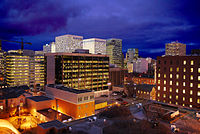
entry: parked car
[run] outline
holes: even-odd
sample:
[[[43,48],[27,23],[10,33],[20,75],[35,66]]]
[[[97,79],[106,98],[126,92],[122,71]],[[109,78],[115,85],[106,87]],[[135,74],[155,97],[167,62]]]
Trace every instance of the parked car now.
[[[101,97],[108,97],[108,95],[101,95]]]
[[[127,105],[128,103],[129,102],[124,101],[120,104],[123,105]]]
[[[122,98],[118,98],[115,100],[119,101],[123,101],[123,99]]]

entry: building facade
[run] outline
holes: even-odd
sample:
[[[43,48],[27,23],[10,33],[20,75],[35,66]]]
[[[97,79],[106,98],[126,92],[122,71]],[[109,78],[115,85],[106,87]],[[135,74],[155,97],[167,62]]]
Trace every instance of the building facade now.
[[[74,52],[77,49],[82,49],[83,47],[83,38],[82,36],[72,35],[61,35],[63,36],[59,36],[55,38],[55,52],[65,52],[70,53]]]
[[[176,42],[167,43],[165,46],[165,55],[170,56],[185,56],[186,54],[186,44],[180,43],[176,41]]]
[[[5,84],[5,52],[0,50],[0,84]]]
[[[106,40],[95,38],[90,38],[92,39],[87,39],[83,40],[83,49],[88,49],[89,51],[89,53],[94,54],[101,54],[105,55],[106,53]]]
[[[108,39],[106,43],[106,52],[108,56],[109,54],[110,64],[114,64],[118,66],[117,67],[123,68],[123,62],[122,47],[122,40],[120,39]]]
[[[50,44],[43,45],[43,53],[54,53],[55,51],[55,42],[51,42]]]
[[[130,48],[129,50],[128,48],[126,55],[126,60],[128,62],[126,63],[131,62],[135,59],[135,60],[139,57],[139,53],[137,48]]]
[[[110,68],[109,71],[110,77],[109,75],[110,81],[112,86],[118,86],[116,85],[120,86],[118,85],[124,85],[124,81],[125,73],[128,71],[126,69],[116,68]]]
[[[184,106],[194,108],[199,108],[200,106],[200,57],[198,56],[165,56],[163,57],[157,57],[156,74],[157,72],[156,85],[157,85],[156,90],[157,95],[156,96],[157,101],[161,101],[162,102],[167,103]]]
[[[47,68],[47,84],[61,84],[65,86],[70,88],[81,89],[87,89],[97,91],[105,90],[108,89],[109,73],[109,57],[106,55],[89,54],[75,53],[47,53],[49,54],[45,54],[46,58]]]
[[[25,85],[32,86],[36,84],[41,84],[39,85],[44,86],[44,80],[45,76],[44,71],[44,55],[37,55],[33,54],[36,52],[30,50],[30,52],[25,50],[23,55],[19,54],[17,50],[15,51],[10,51],[6,56],[6,83],[10,86],[16,86]],[[26,53],[27,51],[27,55]]]
[[[81,90],[69,88],[59,85],[51,85],[51,84],[46,86],[46,92],[47,96],[48,96],[55,99],[54,103],[52,105],[52,109],[53,109],[62,113],[70,116],[76,119],[87,117],[95,114],[95,109],[94,96],[94,92],[93,92],[90,90]]]

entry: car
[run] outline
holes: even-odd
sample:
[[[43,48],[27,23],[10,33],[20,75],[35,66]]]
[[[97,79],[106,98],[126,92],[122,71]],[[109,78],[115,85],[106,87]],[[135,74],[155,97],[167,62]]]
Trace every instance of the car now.
[[[120,104],[123,105],[127,105],[128,103],[129,102],[124,101]]]
[[[101,95],[101,97],[108,97],[108,95]]]
[[[123,99],[122,98],[118,98],[115,100],[119,101],[123,101]]]

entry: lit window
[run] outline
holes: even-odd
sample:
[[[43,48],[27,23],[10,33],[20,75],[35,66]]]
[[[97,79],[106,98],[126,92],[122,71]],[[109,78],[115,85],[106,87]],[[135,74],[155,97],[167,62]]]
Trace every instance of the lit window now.
[[[193,68],[191,68],[191,72],[193,72]]]
[[[200,84],[198,84],[198,88],[200,88]]]
[[[172,74],[170,74],[170,78],[172,78]]]
[[[170,72],[174,71],[173,70],[172,66],[171,68],[170,66]]]
[[[200,99],[197,99],[197,103],[199,103],[200,105]]]
[[[183,72],[186,72],[186,68],[185,69],[184,67]]]
[[[200,96],[200,91],[198,91],[197,94],[197,96]]]
[[[176,74],[176,78],[179,79],[179,74]]]
[[[164,87],[164,91],[166,91],[166,87]]]
[[[180,85],[178,84],[180,83],[176,82],[176,86]]]
[[[3,110],[3,106],[0,106],[0,110]]]
[[[194,61],[192,59],[191,61],[191,65],[194,65]]]
[[[170,92],[172,92],[172,88],[170,88]]]
[[[185,89],[183,89],[183,94],[185,94]]]
[[[178,89],[176,89],[176,93],[178,93]]]
[[[177,72],[179,72],[179,67],[176,68]]]
[[[190,87],[193,87],[193,83],[190,83]]]
[[[158,86],[158,90],[160,90],[160,86]]]
[[[198,76],[198,80],[200,81],[200,76]]]
[[[183,86],[186,86],[185,82],[183,82]]]
[[[190,79],[193,80],[193,75],[192,76],[191,74]]]
[[[145,90],[144,93],[145,94],[146,94]]]
[[[178,95],[176,95],[176,99],[178,100]]]
[[[185,106],[185,104],[181,105],[184,106]]]
[[[172,97],[170,94],[169,98],[171,99]]]
[[[200,68],[198,68],[198,73],[200,73]]]
[[[158,80],[158,84],[160,84],[160,80]]]
[[[164,103],[167,101],[163,100]]]
[[[191,91],[190,89],[190,95],[194,94],[193,93],[192,89]]]
[[[183,75],[183,79],[186,79],[186,77],[187,76]]]
[[[164,78],[166,78],[166,74],[164,74]]]
[[[183,101],[185,101],[185,97],[183,97]]]
[[[137,92],[140,93],[140,91]]]
[[[178,105],[178,102],[176,102],[176,105]]]
[[[166,94],[163,94],[163,97],[166,98]]]
[[[171,104],[171,100],[169,103]]]
[[[158,97],[160,97],[160,94],[158,92]]]
[[[190,105],[188,106],[192,108],[192,105]]]
[[[158,73],[158,77],[160,77],[160,73]]]
[[[164,80],[164,84],[166,84],[166,80]]]
[[[185,61],[184,59],[183,64],[186,65],[186,60]]]
[[[170,85],[172,85],[172,81],[170,81]]]
[[[190,98],[190,102],[192,102],[192,98]]]

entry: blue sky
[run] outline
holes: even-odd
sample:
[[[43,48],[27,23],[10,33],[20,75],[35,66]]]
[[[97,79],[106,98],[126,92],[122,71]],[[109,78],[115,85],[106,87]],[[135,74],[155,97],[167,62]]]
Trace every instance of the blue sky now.
[[[34,43],[32,46],[24,46],[27,49],[41,50],[43,45],[52,41],[57,36],[65,34],[71,34],[80,35],[86,38],[90,38],[95,37],[104,39],[111,38],[119,38],[123,40],[123,49],[124,53],[128,48],[139,48],[139,54],[144,57],[155,57],[164,54],[165,43],[173,41],[178,41],[187,44],[187,53],[189,54],[191,49],[199,48],[200,38],[200,7],[199,9],[200,2],[197,0],[55,0],[33,0],[20,0],[16,1],[10,0],[0,0],[0,38],[15,40],[19,40],[23,37],[25,41]],[[3,49],[6,50],[20,48],[20,45],[14,45],[3,42]]]

